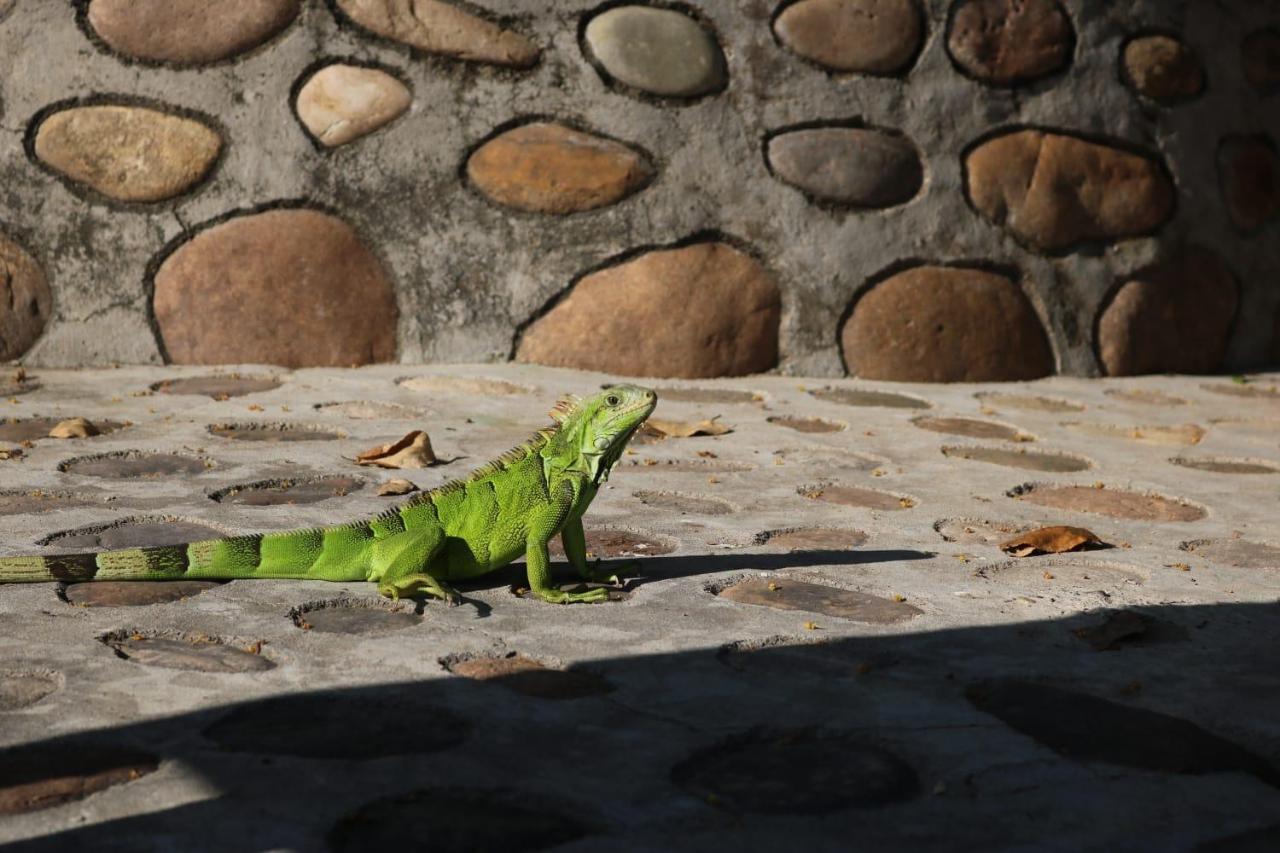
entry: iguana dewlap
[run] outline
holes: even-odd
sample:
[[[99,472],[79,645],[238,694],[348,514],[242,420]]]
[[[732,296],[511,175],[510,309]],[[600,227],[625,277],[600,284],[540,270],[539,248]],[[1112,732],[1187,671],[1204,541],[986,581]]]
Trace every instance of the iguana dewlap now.
[[[420,592],[452,601],[457,598],[449,582],[483,575],[526,555],[529,587],[546,602],[605,601],[605,588],[570,594],[550,584],[548,542],[559,533],[568,560],[584,578],[596,579],[587,561],[582,517],[634,433],[654,409],[657,397],[651,389],[619,384],[584,400],[572,396],[562,399],[551,413],[556,423],[466,477],[425,492],[370,519],[329,527],[230,537],[171,546],[146,547],[83,554],[0,557],[0,582],[213,579],[298,579],[376,582],[381,594],[396,598]]]

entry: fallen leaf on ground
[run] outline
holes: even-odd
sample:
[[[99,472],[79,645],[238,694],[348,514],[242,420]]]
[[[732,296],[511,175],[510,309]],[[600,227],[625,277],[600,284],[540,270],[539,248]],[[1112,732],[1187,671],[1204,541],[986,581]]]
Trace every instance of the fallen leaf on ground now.
[[[418,487],[413,483],[405,479],[398,478],[385,481],[377,490],[377,496],[396,496],[418,491]]]
[[[20,448],[0,448],[0,461],[4,461],[22,458],[24,451]]]
[[[650,418],[641,430],[650,435],[663,438],[673,437],[682,438],[701,436],[716,436],[726,434],[732,431],[732,427],[718,423],[718,417],[701,421],[696,423],[656,419]]]
[[[1096,651],[1113,650],[1120,641],[1142,635],[1148,630],[1148,620],[1140,614],[1129,610],[1123,610],[1109,614],[1104,622],[1097,625],[1075,629],[1072,633],[1078,638],[1090,645]]]
[[[49,437],[60,439],[81,438],[96,436],[100,434],[100,430],[91,422],[84,418],[78,417],[61,421],[51,428]]]
[[[432,449],[428,435],[420,430],[414,430],[395,443],[373,448],[358,455],[355,460],[358,465],[369,465],[392,469],[423,468],[436,464],[438,461]]]
[[[1083,549],[1087,545],[1105,545],[1094,533],[1084,528],[1068,526],[1050,526],[1036,529],[1019,535],[1000,544],[998,548],[1016,557],[1025,557],[1037,554],[1054,554]]]

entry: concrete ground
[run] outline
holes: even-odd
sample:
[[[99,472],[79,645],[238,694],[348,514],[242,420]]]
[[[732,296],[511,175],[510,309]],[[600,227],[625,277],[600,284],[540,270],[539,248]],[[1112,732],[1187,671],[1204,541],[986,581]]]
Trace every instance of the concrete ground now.
[[[523,595],[520,566],[466,587],[462,606],[382,602],[369,584],[275,581],[123,586],[42,584],[0,587],[0,839],[22,850],[601,850],[957,849],[1258,850],[1280,847],[1280,376],[1057,379],[1011,385],[912,385],[770,377],[654,384],[662,398],[655,418],[731,426],[726,435],[638,439],[588,515],[588,539],[600,557],[639,560],[637,571],[607,604],[552,606]],[[0,390],[0,555],[113,547],[330,523],[372,514],[403,498],[377,496],[378,484],[400,476],[426,489],[462,474],[539,428],[559,392],[590,392],[608,376],[509,365],[312,370],[156,368],[38,372]],[[404,472],[356,466],[350,458],[417,428],[425,429],[443,465]],[[1049,556],[1010,557],[998,544],[1042,524],[1086,527],[1108,546]],[[86,438],[43,438],[55,423],[78,416],[114,431]]]

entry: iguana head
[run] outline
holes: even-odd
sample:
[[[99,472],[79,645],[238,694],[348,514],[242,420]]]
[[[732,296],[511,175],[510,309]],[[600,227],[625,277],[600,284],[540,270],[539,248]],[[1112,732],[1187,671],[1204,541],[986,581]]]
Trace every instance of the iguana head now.
[[[634,434],[656,407],[657,395],[653,390],[633,385],[617,385],[608,387],[593,396],[583,399],[571,395],[561,399],[550,414],[560,423],[561,447],[577,457],[569,467],[587,472],[595,484],[606,478]]]

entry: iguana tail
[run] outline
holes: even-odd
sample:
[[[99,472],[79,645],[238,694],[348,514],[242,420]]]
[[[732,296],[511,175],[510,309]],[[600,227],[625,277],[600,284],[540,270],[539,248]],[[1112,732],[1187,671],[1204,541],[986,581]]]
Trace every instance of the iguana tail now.
[[[0,557],[0,583],[61,581],[70,583],[97,580],[157,580],[275,578],[341,580],[366,580],[370,562],[368,545],[373,535],[368,522],[356,522],[339,526],[239,536],[168,546],[144,547],[92,553],[7,557]]]

